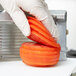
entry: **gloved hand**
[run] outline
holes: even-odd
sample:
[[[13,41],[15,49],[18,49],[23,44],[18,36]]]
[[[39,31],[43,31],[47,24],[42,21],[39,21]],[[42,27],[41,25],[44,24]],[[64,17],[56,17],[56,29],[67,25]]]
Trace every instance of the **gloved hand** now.
[[[48,9],[47,5],[44,0],[0,0],[0,2],[3,7],[10,15],[15,23],[25,36],[29,36],[30,34],[30,29],[28,21],[26,17],[26,16],[23,11],[26,11],[33,15],[44,24],[44,25],[49,31],[53,36],[54,37],[57,39],[58,39],[58,33],[57,28],[52,17],[49,12]]]

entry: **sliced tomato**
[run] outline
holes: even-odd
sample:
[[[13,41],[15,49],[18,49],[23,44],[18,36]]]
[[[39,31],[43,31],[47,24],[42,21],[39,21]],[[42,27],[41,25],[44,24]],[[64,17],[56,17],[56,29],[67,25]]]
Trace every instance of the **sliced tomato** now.
[[[39,66],[38,65],[40,66],[49,65],[54,65],[58,62],[60,54],[57,50],[57,48],[45,46],[45,45],[40,44],[32,42],[25,42],[25,44],[24,42],[20,48],[20,56],[26,65],[27,64],[35,66]]]
[[[42,44],[55,47],[58,47],[58,45],[56,41],[48,31],[41,22],[37,20],[37,19],[32,17],[28,17],[28,21],[30,25],[31,31],[30,37],[29,35],[28,38]]]
[[[61,47],[60,48],[60,44],[57,43],[57,42],[52,36],[42,23],[35,18],[31,17],[28,17],[28,21],[30,25],[31,33],[29,37],[28,35],[28,38],[36,42],[26,42],[21,45],[20,50],[20,56],[23,62],[26,64],[34,66],[48,66],[57,64],[59,60]]]

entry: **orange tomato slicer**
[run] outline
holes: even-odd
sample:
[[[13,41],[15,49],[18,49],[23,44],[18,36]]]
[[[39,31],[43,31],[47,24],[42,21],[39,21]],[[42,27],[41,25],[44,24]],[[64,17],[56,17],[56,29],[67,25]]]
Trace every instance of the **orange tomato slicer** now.
[[[38,20],[36,18],[32,17],[28,16],[30,17],[26,17],[28,18],[28,21],[30,25],[31,33],[29,37],[28,35],[28,38],[36,42],[26,42],[21,45],[20,50],[20,56],[23,62],[26,64],[33,66],[41,66],[41,67],[45,66],[49,66],[56,65],[57,64],[59,60],[60,52],[61,48],[59,43],[57,43],[57,42],[52,36],[42,23]]]

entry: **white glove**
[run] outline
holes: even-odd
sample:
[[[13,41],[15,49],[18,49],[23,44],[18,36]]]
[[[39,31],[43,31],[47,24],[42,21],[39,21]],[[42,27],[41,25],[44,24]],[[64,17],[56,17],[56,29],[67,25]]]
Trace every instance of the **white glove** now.
[[[26,11],[33,15],[45,25],[45,26],[50,32],[53,36],[54,37],[57,39],[58,39],[58,33],[57,28],[52,17],[49,13],[47,5],[44,1],[45,0],[0,0],[0,2],[3,7],[10,15],[15,23],[25,36],[29,36],[30,34],[30,29],[28,21],[26,17],[26,16],[22,10]]]

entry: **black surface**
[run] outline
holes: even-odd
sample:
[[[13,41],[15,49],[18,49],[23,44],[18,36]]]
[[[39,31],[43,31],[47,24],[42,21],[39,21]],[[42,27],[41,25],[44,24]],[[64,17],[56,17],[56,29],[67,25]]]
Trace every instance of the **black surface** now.
[[[76,58],[76,50],[71,50],[67,52],[67,57],[74,58]]]

